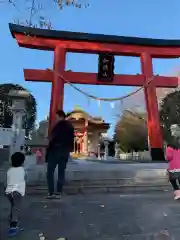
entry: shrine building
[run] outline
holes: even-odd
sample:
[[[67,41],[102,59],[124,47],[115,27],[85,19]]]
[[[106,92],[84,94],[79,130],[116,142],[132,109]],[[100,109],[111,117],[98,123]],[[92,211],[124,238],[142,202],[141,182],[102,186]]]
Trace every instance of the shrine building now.
[[[101,118],[95,117],[90,116],[89,114],[82,110],[74,110],[68,114],[67,118],[73,125],[75,129],[74,148],[74,152],[89,155],[97,155],[99,141],[100,143],[101,134],[106,133],[110,126],[109,124],[104,122],[105,121]]]

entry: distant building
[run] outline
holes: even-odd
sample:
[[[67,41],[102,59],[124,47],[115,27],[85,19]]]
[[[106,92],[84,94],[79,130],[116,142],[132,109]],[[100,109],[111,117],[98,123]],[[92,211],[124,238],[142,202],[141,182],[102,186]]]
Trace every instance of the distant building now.
[[[129,110],[137,112],[146,112],[145,100],[144,95],[144,91],[142,88],[142,90],[131,96],[123,100],[121,104],[120,109],[121,111],[125,110]],[[160,108],[162,101],[166,96],[172,92],[176,91],[176,88],[156,88],[156,92],[158,104],[159,109]]]
[[[169,94],[175,91],[177,89],[175,88],[157,88],[156,91],[158,101],[159,109],[163,99]]]

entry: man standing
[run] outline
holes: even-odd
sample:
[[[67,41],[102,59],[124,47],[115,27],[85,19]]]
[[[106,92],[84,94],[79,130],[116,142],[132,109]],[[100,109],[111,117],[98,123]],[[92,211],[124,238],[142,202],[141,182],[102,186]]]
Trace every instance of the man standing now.
[[[63,189],[65,178],[65,171],[66,167],[69,157],[70,152],[73,150],[74,140],[74,129],[71,123],[65,119],[66,117],[64,111],[60,110],[59,109],[56,113],[57,118],[57,122],[52,131],[50,135],[49,144],[47,150],[46,158],[47,164],[47,171],[48,193],[48,198],[55,198],[59,195],[61,195]],[[54,192],[54,174],[56,167],[57,165],[58,167],[58,174],[57,187],[57,191],[55,195]]]

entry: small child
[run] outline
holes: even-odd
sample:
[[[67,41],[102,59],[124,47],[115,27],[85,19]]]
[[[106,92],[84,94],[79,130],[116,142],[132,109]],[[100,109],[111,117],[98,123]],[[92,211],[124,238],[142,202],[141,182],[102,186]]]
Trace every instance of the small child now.
[[[43,157],[42,153],[40,149],[37,149],[36,152],[36,164],[39,165],[43,164]]]
[[[166,150],[166,159],[169,163],[168,171],[169,175],[169,180],[174,190],[174,198],[175,200],[179,200],[180,198],[180,148],[179,144],[180,142],[180,138],[176,138],[175,140],[174,138],[174,143],[169,145],[168,146]]]
[[[5,194],[10,203],[10,215],[9,219],[10,223],[10,227],[8,231],[8,234],[10,237],[15,236],[20,232],[20,229],[18,225],[21,206],[23,197],[25,194],[26,183],[25,182],[25,171],[23,166],[24,164],[25,159],[25,155],[24,154],[20,152],[15,152],[11,157],[11,166],[9,170],[7,172],[7,178]]]

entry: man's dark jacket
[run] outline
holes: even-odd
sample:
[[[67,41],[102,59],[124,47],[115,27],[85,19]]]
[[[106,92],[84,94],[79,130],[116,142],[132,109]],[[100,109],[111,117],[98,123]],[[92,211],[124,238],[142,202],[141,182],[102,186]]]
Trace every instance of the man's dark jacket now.
[[[69,121],[65,120],[61,120],[56,124],[52,130],[50,137],[49,143],[46,154],[46,162],[48,157],[49,152],[55,150],[55,149],[59,149],[60,151],[64,151],[69,152],[73,151],[74,143],[74,129],[72,125]]]

